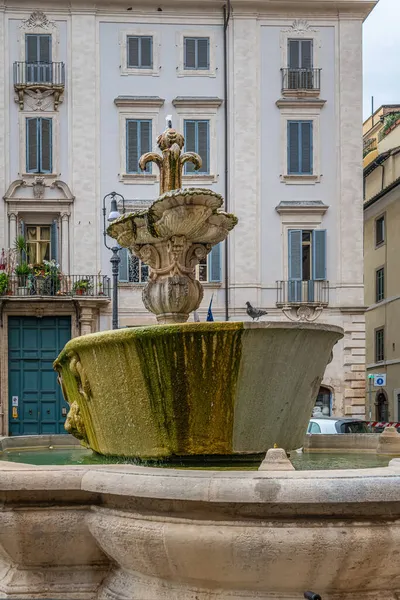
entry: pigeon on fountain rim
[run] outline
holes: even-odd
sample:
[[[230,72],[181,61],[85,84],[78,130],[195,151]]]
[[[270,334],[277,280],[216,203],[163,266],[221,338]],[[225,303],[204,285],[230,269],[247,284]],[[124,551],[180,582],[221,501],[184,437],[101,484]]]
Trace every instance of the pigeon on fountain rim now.
[[[246,310],[247,314],[254,320],[257,319],[257,320],[261,317],[269,313],[266,311],[253,307],[250,302],[246,302],[247,309]]]

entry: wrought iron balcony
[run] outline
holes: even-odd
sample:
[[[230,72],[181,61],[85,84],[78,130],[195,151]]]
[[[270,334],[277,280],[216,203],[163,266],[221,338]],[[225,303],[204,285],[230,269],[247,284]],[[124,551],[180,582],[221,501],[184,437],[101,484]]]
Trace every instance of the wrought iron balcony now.
[[[329,281],[313,280],[304,281],[294,280],[290,280],[286,281],[277,281],[277,306],[294,305],[298,306],[303,304],[310,305],[327,306],[329,303]]]
[[[57,273],[48,275],[35,275],[31,274],[22,276],[14,275],[0,281],[0,296],[16,296],[30,298],[41,296],[62,297],[85,297],[97,298],[101,297],[110,298],[111,294],[111,286],[109,277],[100,275],[66,275]]]
[[[60,100],[60,96],[64,90],[65,86],[65,66],[63,62],[20,62],[14,62],[13,68],[14,84],[14,88],[18,95],[18,101],[22,111],[24,107],[24,94],[27,90],[31,90],[35,92],[34,101],[43,102],[44,98],[50,95],[54,95],[54,107],[56,110]]]
[[[313,92],[316,94],[320,92],[321,69],[317,68],[281,68],[282,80],[282,93],[284,94],[304,92]]]

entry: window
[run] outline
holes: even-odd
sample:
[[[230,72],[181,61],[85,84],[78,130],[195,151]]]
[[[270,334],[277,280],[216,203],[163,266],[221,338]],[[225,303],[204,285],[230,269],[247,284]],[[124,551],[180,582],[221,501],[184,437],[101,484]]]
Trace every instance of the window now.
[[[375,220],[375,242],[376,246],[377,246],[384,243],[385,239],[385,218],[386,217],[382,216]]]
[[[376,271],[376,302],[379,302],[383,300],[385,296],[384,291],[384,268],[382,267]]]
[[[288,129],[287,135],[288,141],[288,175],[313,175],[313,151],[312,147],[313,125],[312,121],[288,121],[287,125]]]
[[[380,328],[380,329],[375,330],[375,362],[379,362],[384,361],[384,328]]]
[[[43,262],[43,260],[51,260],[51,226],[29,226],[26,227],[26,233],[25,237],[27,245],[27,262],[30,264],[39,264]]]
[[[210,125],[209,120],[184,120],[185,151],[198,153],[202,159],[202,167],[195,173],[202,174],[209,174],[209,150],[210,146],[209,141],[209,133]],[[193,163],[185,163],[185,174],[189,174],[195,172]]]
[[[26,118],[26,173],[52,173],[52,118]]]
[[[127,68],[153,69],[153,38],[150,36],[127,36]]]
[[[126,172],[138,174],[142,172],[139,166],[139,160],[142,154],[149,152],[151,149],[151,137],[152,133],[151,120],[146,120],[126,119]],[[148,163],[144,172],[150,174],[152,170],[151,163]]]
[[[319,434],[321,433],[321,429],[317,422],[311,421],[309,424],[307,432],[309,434]]]
[[[135,256],[127,249],[123,248],[120,252],[121,261],[119,271],[119,281],[128,283],[144,283],[148,281],[149,275],[149,267],[143,263],[139,258]],[[196,278],[202,282],[221,282],[221,245],[217,244],[211,251],[206,258],[202,260],[196,268]]]
[[[288,42],[288,65],[289,69],[311,69],[313,66],[313,40],[305,40],[289,39]]]
[[[39,34],[27,34],[25,37],[25,52],[26,74],[26,83],[49,83],[52,81],[51,46],[52,46],[51,35]]]
[[[209,51],[209,38],[202,38],[184,37],[184,70],[209,70],[210,66]]]
[[[288,264],[289,267],[288,296],[288,302],[304,302],[325,301],[322,288],[317,282],[326,280],[326,230],[289,230],[289,234],[288,247],[289,251]]]

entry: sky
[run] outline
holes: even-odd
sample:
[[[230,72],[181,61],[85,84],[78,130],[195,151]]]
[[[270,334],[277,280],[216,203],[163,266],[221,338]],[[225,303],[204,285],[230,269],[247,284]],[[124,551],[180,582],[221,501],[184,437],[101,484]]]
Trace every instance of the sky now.
[[[364,23],[363,58],[363,71],[364,75],[363,90],[363,111],[364,121],[371,113],[371,97],[374,96],[374,106],[375,110],[383,104],[393,104],[400,103],[400,62],[399,58],[400,36],[400,0],[380,0],[372,12]]]

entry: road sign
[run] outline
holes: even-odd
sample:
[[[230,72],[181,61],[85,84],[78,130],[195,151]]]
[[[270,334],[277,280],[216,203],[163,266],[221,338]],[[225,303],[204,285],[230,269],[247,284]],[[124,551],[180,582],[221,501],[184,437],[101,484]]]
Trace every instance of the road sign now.
[[[386,374],[374,374],[374,386],[377,387],[381,387],[386,386]]]

